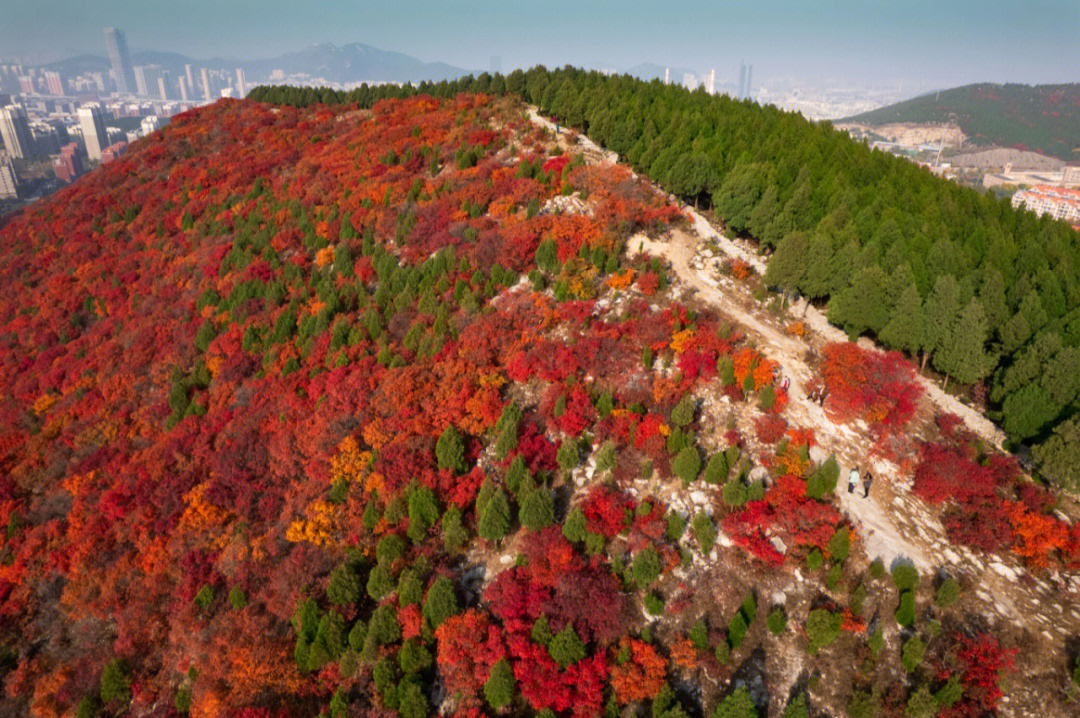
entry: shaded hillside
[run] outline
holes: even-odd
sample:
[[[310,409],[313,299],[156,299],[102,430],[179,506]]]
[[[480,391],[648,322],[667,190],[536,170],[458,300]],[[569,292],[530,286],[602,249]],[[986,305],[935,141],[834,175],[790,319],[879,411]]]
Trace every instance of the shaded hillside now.
[[[1080,161],[1080,84],[1038,85],[1007,84],[1003,85],[984,83],[970,85],[928,94],[848,118],[842,121],[874,125],[903,122],[918,123],[956,123],[973,143],[979,145],[994,145],[1034,151],[1072,162]]]

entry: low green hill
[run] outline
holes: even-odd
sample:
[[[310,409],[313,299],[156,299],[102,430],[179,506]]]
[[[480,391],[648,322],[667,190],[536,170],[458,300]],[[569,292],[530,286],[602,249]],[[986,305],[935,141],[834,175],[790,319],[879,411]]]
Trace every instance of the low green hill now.
[[[957,124],[975,145],[996,145],[1031,150],[1070,161],[1080,160],[1080,83],[1049,85],[996,84],[984,83],[969,85],[924,95],[842,120],[874,125],[902,122],[926,123],[933,122],[952,122]]]

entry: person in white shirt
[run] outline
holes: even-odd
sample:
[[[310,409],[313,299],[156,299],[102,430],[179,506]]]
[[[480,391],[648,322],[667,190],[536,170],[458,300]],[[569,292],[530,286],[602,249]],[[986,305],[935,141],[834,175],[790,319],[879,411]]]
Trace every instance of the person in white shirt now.
[[[860,474],[858,467],[853,467],[849,473],[848,492],[849,494],[854,493],[855,489],[859,482]]]

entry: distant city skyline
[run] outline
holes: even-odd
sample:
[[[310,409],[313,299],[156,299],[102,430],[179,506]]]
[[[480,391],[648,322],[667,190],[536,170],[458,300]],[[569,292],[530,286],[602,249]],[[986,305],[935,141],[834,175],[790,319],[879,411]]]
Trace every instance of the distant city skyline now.
[[[765,0],[761,2],[677,2],[649,5],[608,2],[442,2],[288,3],[281,0],[235,0],[224,5],[203,0],[156,6],[129,0],[106,0],[90,4],[35,0],[6,11],[0,30],[0,57],[40,63],[84,53],[108,57],[101,29],[113,25],[127,33],[128,49],[176,52],[198,59],[221,58],[243,60],[267,58],[320,43],[348,44],[358,42],[476,71],[489,70],[496,55],[504,72],[537,64],[625,69],[646,62],[705,74],[715,68],[718,82],[738,85],[740,62],[752,63],[754,83],[787,79],[812,86],[847,85],[870,87],[905,84],[915,90],[981,81],[1039,83],[1080,81],[1075,57],[1080,57],[1080,4],[1074,0],[1039,0],[1023,4],[993,0],[940,3],[927,0],[810,2],[806,0]]]

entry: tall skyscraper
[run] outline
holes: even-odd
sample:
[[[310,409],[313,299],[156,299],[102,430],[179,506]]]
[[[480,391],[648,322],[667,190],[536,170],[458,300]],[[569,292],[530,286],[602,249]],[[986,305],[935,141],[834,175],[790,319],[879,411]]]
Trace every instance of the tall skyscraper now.
[[[213,93],[210,80],[210,77],[207,69],[204,67],[200,69],[204,100],[211,101],[213,100]]]
[[[115,28],[105,28],[105,34],[106,42],[114,75],[116,80],[118,92],[122,94],[132,94],[135,89],[135,77],[128,53],[126,39],[123,32]]]
[[[88,159],[101,161],[103,149],[108,146],[107,133],[99,107],[95,105],[86,105],[78,109],[79,121],[87,151]]]
[[[238,97],[241,98],[245,97],[247,92],[246,77],[243,68],[236,68],[237,87]]]
[[[32,157],[35,153],[35,148],[29,126],[29,120],[25,109],[19,105],[11,105],[0,110],[0,136],[9,155],[15,158]]]
[[[740,74],[737,98],[741,99],[745,96],[747,81],[746,63],[740,63]]]
[[[192,64],[188,63],[184,65],[188,91],[194,97],[195,83],[193,73],[193,69]]]
[[[184,74],[179,77],[179,88],[181,101],[185,102],[189,102],[189,89],[188,91],[189,83],[187,78]]]
[[[752,98],[752,63],[747,67],[746,80],[746,84],[744,97],[748,98]]]

